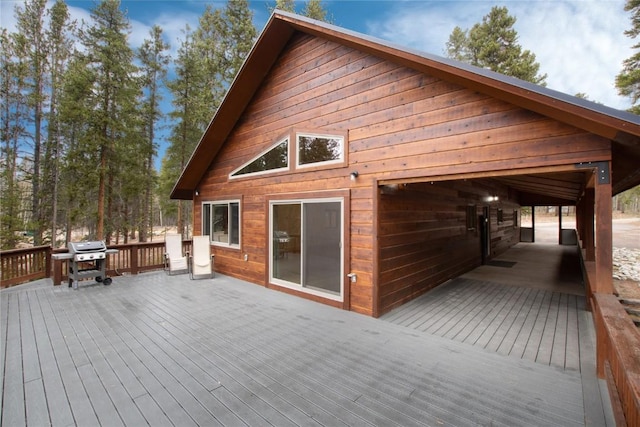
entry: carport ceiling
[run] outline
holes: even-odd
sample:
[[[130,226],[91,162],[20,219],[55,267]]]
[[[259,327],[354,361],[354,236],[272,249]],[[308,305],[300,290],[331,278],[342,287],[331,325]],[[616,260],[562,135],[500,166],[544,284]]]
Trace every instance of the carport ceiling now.
[[[590,171],[576,171],[574,172],[563,172],[539,174],[521,175],[517,175],[494,178],[499,182],[512,188],[519,192],[519,201],[521,205],[539,206],[554,205],[575,205],[582,194],[592,172]]]

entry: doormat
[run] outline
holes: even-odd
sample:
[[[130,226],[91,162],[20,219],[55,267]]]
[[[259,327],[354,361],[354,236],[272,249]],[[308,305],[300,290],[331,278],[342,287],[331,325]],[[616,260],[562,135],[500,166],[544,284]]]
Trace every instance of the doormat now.
[[[512,261],[494,260],[490,260],[487,264],[487,265],[499,267],[510,268],[512,267],[517,263]]]

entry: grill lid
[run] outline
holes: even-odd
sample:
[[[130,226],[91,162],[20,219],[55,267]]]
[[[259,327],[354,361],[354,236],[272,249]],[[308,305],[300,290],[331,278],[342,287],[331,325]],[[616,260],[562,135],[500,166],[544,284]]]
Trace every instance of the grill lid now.
[[[107,250],[106,245],[104,241],[84,241],[82,242],[68,242],[68,248],[69,252],[75,254],[82,253],[99,252],[103,252]]]

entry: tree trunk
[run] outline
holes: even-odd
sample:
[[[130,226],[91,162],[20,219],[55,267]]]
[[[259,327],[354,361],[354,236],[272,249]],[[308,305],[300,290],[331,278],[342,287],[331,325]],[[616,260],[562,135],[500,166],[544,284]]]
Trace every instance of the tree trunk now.
[[[184,229],[183,208],[183,200],[178,200],[177,221],[177,231],[182,237],[184,240]]]
[[[97,219],[96,240],[104,240],[104,214],[105,208],[106,186],[107,149],[107,146],[102,146],[100,152],[100,168],[99,173],[98,194]]]

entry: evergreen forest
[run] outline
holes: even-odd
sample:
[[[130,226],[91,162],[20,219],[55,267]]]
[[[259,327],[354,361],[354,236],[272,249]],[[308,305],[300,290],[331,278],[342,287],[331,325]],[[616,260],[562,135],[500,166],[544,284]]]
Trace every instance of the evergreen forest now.
[[[195,28],[185,25],[176,46],[170,46],[161,26],[153,26],[140,46],[132,46],[130,21],[119,0],[97,0],[87,21],[78,22],[72,19],[66,1],[26,0],[15,6],[16,32],[0,27],[0,249],[13,249],[23,244],[61,246],[77,238],[104,240],[109,244],[152,241],[155,229],[170,225],[187,238],[191,233],[191,201],[169,200],[169,194],[257,37],[249,0],[230,0],[222,7],[206,6]],[[515,20],[505,7],[494,7],[482,22],[467,30],[455,27],[444,50],[449,57],[544,85],[546,79],[533,53],[520,47],[514,27]],[[264,6],[295,12],[296,5],[304,8],[297,13],[316,19],[331,22],[320,0],[298,3],[291,0],[277,0]],[[637,102],[640,97],[630,91],[639,86],[638,62],[630,59],[616,84]],[[638,1],[628,0],[628,11],[638,14]],[[163,158],[158,159],[159,145],[165,147]],[[632,197],[637,207],[640,195]],[[638,32],[629,31],[629,37],[635,37]]]

